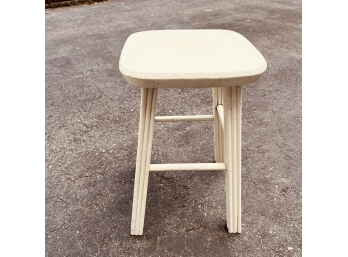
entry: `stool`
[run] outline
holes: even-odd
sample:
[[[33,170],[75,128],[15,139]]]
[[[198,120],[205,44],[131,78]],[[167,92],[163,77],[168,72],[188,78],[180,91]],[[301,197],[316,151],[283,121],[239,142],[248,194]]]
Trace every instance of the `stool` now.
[[[266,61],[258,50],[244,37],[236,32],[225,30],[160,30],[134,33],[127,40],[122,51],[119,64],[119,68],[126,81],[132,85],[141,88],[141,101],[138,142],[131,224],[131,235],[142,235],[143,231],[149,174],[150,171],[197,170],[212,170],[225,171],[226,177],[226,195],[227,225],[229,233],[241,233],[241,139],[242,93],[241,86],[255,82],[259,79],[267,67]],[[215,163],[150,164],[154,126],[154,122],[169,122],[171,121],[214,121]],[[213,115],[185,116],[155,116],[158,88],[209,88],[213,89]]]

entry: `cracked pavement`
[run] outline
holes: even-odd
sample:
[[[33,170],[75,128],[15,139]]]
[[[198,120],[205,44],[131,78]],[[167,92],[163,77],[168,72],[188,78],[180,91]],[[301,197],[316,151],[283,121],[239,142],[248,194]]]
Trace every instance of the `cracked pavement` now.
[[[278,256],[302,256],[302,209],[301,146],[302,22],[301,1],[207,1],[169,1],[147,0],[121,1],[112,0],[96,4],[46,10],[46,188],[46,256]],[[242,158],[242,234],[228,234],[226,229],[225,188],[224,172],[211,171],[197,172],[191,171],[150,173],[143,237],[130,236],[130,225],[139,116],[140,90],[127,84],[118,70],[118,62],[122,48],[128,36],[134,32],[154,29],[226,29],[241,33],[263,54],[268,64],[268,69],[258,82],[243,87]],[[213,122],[182,122],[178,123],[156,123],[152,152],[152,163],[186,162],[214,162]],[[212,100],[211,89],[161,89],[158,96],[157,115],[187,115],[212,113]]]

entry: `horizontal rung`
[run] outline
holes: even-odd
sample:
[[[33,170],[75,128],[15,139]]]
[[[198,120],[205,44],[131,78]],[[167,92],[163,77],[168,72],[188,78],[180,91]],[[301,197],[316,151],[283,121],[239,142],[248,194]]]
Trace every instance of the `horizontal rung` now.
[[[212,121],[214,120],[214,116],[212,115],[194,115],[192,116],[155,116],[155,122],[169,122],[186,121]]]
[[[150,166],[149,170],[152,171],[171,171],[190,170],[199,170],[203,171],[208,170],[226,170],[226,166],[225,163],[175,163],[173,164],[150,164]]]

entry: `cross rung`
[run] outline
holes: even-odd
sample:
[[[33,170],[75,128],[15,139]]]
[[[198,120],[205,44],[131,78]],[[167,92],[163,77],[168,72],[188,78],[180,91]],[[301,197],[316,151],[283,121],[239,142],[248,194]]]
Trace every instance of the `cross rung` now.
[[[152,171],[170,171],[191,170],[199,170],[203,171],[208,170],[214,170],[225,171],[226,167],[225,163],[175,163],[173,164],[150,164],[149,170]]]
[[[214,120],[214,116],[212,115],[194,115],[190,116],[156,116],[155,118],[155,122],[170,122],[187,121],[212,121]]]

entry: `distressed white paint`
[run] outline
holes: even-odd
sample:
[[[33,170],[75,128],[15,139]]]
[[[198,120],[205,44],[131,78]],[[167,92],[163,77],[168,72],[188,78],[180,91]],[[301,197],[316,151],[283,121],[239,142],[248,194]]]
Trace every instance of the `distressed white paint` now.
[[[142,235],[143,231],[148,182],[150,171],[197,170],[216,170],[225,171],[226,177],[226,202],[227,224],[229,233],[241,233],[241,134],[242,112],[242,93],[241,86],[252,83],[258,80],[267,67],[266,61],[254,46],[245,38],[236,32],[224,30],[166,30],[162,31],[149,31],[132,34],[127,40],[121,54],[119,65],[121,73],[130,84],[142,88],[137,155],[131,225],[131,235]],[[214,121],[214,134],[215,156],[216,163],[198,163],[150,164],[153,134],[155,121],[160,122],[193,121]],[[213,87],[213,115],[179,116],[155,116],[157,95],[157,88],[203,88],[206,87]]]

